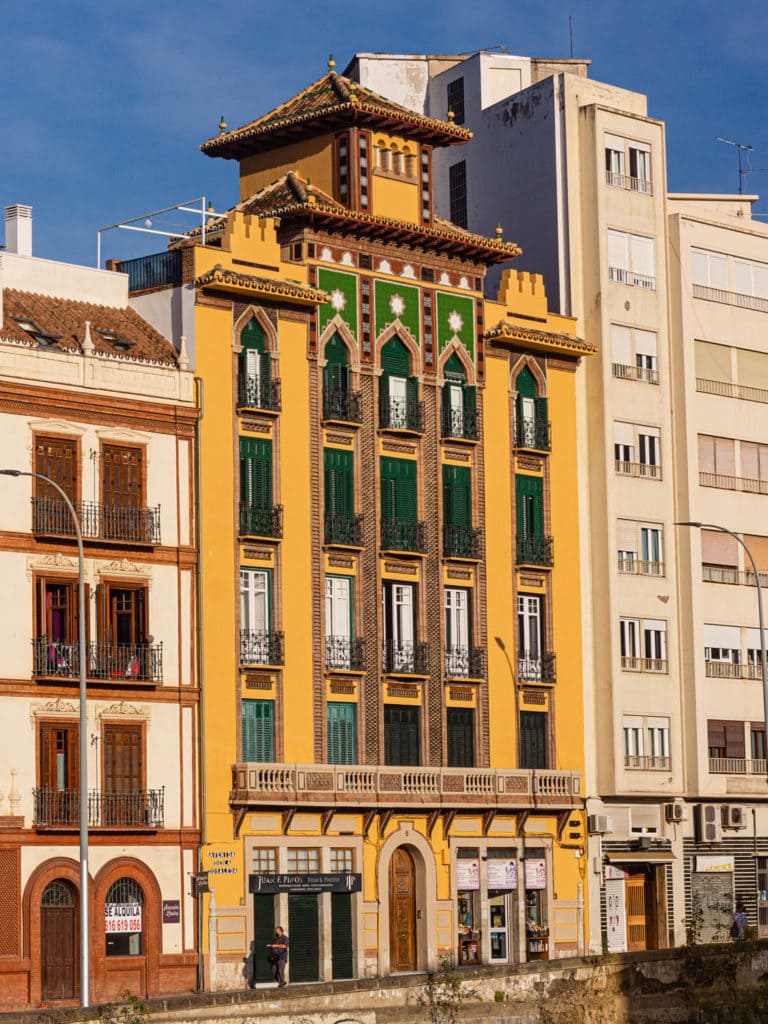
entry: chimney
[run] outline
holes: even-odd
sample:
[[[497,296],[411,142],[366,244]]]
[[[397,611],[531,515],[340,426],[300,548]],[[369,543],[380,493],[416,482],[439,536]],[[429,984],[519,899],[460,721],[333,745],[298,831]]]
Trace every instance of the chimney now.
[[[32,207],[21,204],[15,204],[6,207],[6,218],[5,247],[7,252],[25,256],[32,256]]]

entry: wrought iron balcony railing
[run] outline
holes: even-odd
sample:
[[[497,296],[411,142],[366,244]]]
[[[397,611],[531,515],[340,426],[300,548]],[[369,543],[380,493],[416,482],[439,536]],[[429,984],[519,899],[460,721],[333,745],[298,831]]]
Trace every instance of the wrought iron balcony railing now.
[[[131,683],[163,682],[163,655],[162,644],[146,641],[133,644],[114,644],[102,642],[93,642],[86,645],[87,676],[92,679]],[[75,679],[79,678],[79,643],[51,639],[46,636],[33,638],[33,674],[38,677],[57,677]]]
[[[382,520],[381,525],[381,545],[383,550],[426,552],[426,527],[424,521],[402,522],[394,520]]]
[[[461,438],[468,440],[477,440],[478,434],[477,413],[475,409],[461,409],[443,408],[441,418],[441,431],[443,437]]]
[[[428,674],[428,644],[424,642],[406,642],[384,641],[382,650],[383,664],[383,672],[391,674],[411,674],[424,675]]]
[[[326,544],[338,544],[359,547],[363,547],[363,515],[351,513],[325,514],[325,526],[324,535]]]
[[[424,428],[423,401],[407,398],[403,399],[385,395],[381,395],[379,401],[379,424],[382,429],[391,429],[422,432]]]
[[[284,665],[284,635],[282,631],[268,631],[240,630],[240,663],[246,665]]]
[[[127,829],[164,828],[164,787],[158,789],[123,792],[89,790],[87,796],[88,826]],[[79,823],[80,805],[80,793],[78,789],[55,789],[51,787],[33,788],[33,825],[38,828],[49,827],[77,827]]]
[[[447,557],[454,557],[474,559],[482,558],[482,532],[480,528],[475,528],[469,525],[443,524],[443,554]]]
[[[485,677],[485,652],[483,648],[451,645],[446,647],[445,654],[445,676],[449,678],[464,678],[481,679]]]
[[[263,376],[250,374],[240,374],[238,378],[238,405],[242,408],[264,409],[274,411],[281,411],[281,383],[279,378],[268,378]]]
[[[337,636],[328,636],[325,640],[325,665],[327,670],[340,670],[363,671],[365,667],[364,646],[362,639]]]
[[[516,564],[546,566],[554,565],[553,550],[553,538],[548,536],[539,537],[518,537],[516,544]]]
[[[538,418],[529,418],[519,417],[515,424],[515,446],[520,449],[540,450],[547,451],[551,450],[551,425],[548,421]]]
[[[534,657],[524,654],[517,659],[517,676],[519,682],[556,682],[556,656],[554,652],[543,652],[540,656]]]
[[[160,505],[151,508],[115,505],[89,501],[73,502],[84,538],[90,539],[154,545],[160,543]],[[75,537],[75,531],[71,516],[67,507],[61,499],[48,497],[32,497],[33,531],[37,535]]]
[[[261,507],[240,501],[239,514],[241,536],[256,536],[278,538],[283,536],[283,505]]]
[[[338,387],[323,387],[323,419],[356,423],[361,423],[363,419],[362,410],[362,396],[361,392]]]

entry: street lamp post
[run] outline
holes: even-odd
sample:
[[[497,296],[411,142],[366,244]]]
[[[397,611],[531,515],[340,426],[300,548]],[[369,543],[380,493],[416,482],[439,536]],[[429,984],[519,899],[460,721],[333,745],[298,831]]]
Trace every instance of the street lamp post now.
[[[79,827],[80,849],[80,1002],[83,1007],[90,1006],[89,935],[88,842],[87,739],[86,619],[83,540],[79,517],[69,497],[58,483],[45,474],[13,469],[0,469],[0,475],[15,477],[27,476],[41,480],[56,490],[62,499],[69,513],[74,527],[78,550],[78,608],[79,692],[80,707],[79,718]]]
[[[714,530],[725,533],[731,536],[740,544],[749,560],[755,577],[758,602],[758,615],[760,640],[761,672],[763,696],[764,724],[764,748],[763,753],[766,757],[766,770],[768,774],[768,749],[765,745],[768,741],[768,663],[766,653],[762,590],[759,573],[753,556],[749,548],[740,536],[733,531],[720,525],[698,522],[685,522],[676,522],[675,525],[700,529]]]

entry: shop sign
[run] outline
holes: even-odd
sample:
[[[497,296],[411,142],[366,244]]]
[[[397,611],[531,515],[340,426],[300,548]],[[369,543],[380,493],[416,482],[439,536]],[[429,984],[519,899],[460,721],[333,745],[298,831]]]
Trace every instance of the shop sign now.
[[[628,876],[628,872],[617,866],[609,863],[604,866],[604,876],[605,880],[623,880]]]
[[[541,890],[546,889],[546,859],[526,859],[524,862],[525,890]]]
[[[235,862],[236,853],[235,850],[230,849],[222,851],[207,851],[207,855],[210,861],[210,865],[207,872],[212,875],[237,874],[237,868]]]
[[[457,859],[456,866],[457,891],[472,891],[479,890],[480,886],[479,860],[475,859]]]
[[[266,894],[307,892],[316,893],[322,892],[345,893],[359,892],[362,888],[362,875],[358,873],[300,873],[290,874],[268,873],[251,873],[249,877],[249,892]]]
[[[734,871],[734,856],[715,856],[696,856],[696,873],[721,873]]]
[[[140,933],[142,929],[142,910],[140,904],[126,904],[106,903],[105,908],[105,929],[107,934],[122,933]]]
[[[180,900],[162,900],[162,920],[164,924],[180,923]]]
[[[509,889],[515,889],[517,886],[517,863],[515,859],[495,859],[489,858],[487,862],[487,883],[488,889],[502,890]]]

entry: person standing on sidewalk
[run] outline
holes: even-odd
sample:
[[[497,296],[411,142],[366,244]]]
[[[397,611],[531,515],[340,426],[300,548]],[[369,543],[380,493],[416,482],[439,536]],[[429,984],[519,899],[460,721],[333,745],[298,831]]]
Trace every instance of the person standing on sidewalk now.
[[[286,986],[285,975],[285,968],[287,963],[289,939],[282,926],[276,926],[275,933],[275,941],[271,944],[267,944],[268,956],[271,967],[272,974],[279,987],[281,988]]]

